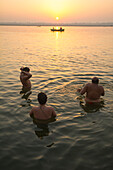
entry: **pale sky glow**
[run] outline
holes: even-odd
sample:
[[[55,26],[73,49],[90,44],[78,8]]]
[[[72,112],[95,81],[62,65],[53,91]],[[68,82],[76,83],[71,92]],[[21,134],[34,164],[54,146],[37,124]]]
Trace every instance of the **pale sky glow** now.
[[[56,22],[62,23],[89,22],[113,22],[113,0],[0,0],[0,22],[38,22],[55,23],[56,21],[56,17],[57,17],[61,18]]]

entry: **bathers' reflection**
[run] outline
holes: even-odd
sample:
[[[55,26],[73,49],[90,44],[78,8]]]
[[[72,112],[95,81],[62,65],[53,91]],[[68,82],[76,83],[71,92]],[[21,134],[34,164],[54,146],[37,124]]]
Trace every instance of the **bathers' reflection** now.
[[[96,112],[99,111],[103,106],[104,108],[104,102],[103,98],[100,98],[101,101],[97,103],[93,102],[88,102],[86,103],[84,99],[86,97],[82,96],[77,97],[78,101],[79,99],[80,105],[84,111],[88,113],[92,112]]]
[[[23,90],[19,92],[21,93],[19,94],[22,94],[22,97],[20,98],[25,99],[28,101],[30,101],[29,97],[32,93],[32,91],[28,91],[24,92]]]
[[[37,136],[38,137],[41,139],[45,136],[48,136],[49,134],[49,128],[45,128],[40,131],[41,130],[35,130],[35,133]]]
[[[32,116],[33,122],[36,126],[37,124],[37,130],[35,130],[35,134],[36,134],[38,138],[43,139],[44,136],[49,136],[50,132],[51,133],[49,129],[49,125],[48,127],[49,123],[55,122],[57,120],[55,118],[51,118],[46,120],[41,120],[37,119]]]

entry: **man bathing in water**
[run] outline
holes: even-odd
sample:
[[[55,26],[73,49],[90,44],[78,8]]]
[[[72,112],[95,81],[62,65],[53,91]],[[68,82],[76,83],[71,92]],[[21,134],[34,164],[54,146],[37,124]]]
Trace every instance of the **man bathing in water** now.
[[[20,93],[20,94],[24,93],[24,94],[28,92],[30,93],[29,96],[31,93],[30,89],[31,91],[31,83],[29,79],[32,77],[32,73],[31,75],[30,70],[28,67],[21,67],[20,69],[21,71],[20,76],[20,80],[22,84],[23,85],[22,90]],[[25,97],[24,95],[23,99]]]
[[[95,77],[93,78],[92,79],[92,83],[89,83],[85,85],[82,89],[78,89],[77,91],[80,92],[81,96],[82,95],[86,93],[86,95],[85,99],[86,103],[92,104],[93,103],[100,103],[101,101],[100,96],[104,96],[105,92],[104,93],[104,88],[102,86],[98,85],[99,81],[100,80],[96,77]]]
[[[37,107],[33,107],[31,111],[30,112],[30,116],[36,118],[34,119],[43,120],[47,120],[53,118],[57,117],[56,116],[56,114],[54,108],[50,106],[46,106],[47,99],[47,95],[44,93],[42,92],[38,94],[38,98],[39,106]]]

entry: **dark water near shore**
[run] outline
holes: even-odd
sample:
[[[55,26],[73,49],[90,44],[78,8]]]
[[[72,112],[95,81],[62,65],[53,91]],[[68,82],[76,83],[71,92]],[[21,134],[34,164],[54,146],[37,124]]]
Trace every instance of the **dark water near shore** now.
[[[20,27],[16,26],[12,27],[4,26],[0,26],[0,66],[1,70],[0,93],[0,163],[1,170],[37,170],[35,169],[44,170],[112,170],[113,168],[113,27],[65,27],[65,32],[50,32],[50,27]],[[49,124],[49,132],[45,133],[46,136],[38,137],[35,131],[40,130],[33,123],[31,118],[29,116],[29,112],[33,105],[37,105],[37,94],[41,91],[46,92],[48,96],[48,103],[46,104],[53,106],[57,114],[57,118],[56,121]],[[98,76],[101,84],[105,90],[104,103],[102,107],[96,111],[93,109],[84,110],[80,105],[79,99],[79,94],[76,92],[77,88],[82,87],[85,83],[90,82],[93,76]],[[21,89],[21,84],[19,80],[20,68],[22,66],[26,66],[30,67],[33,77],[31,78],[32,86],[32,94],[30,95],[31,103],[27,103],[26,100],[22,99],[19,93]]]

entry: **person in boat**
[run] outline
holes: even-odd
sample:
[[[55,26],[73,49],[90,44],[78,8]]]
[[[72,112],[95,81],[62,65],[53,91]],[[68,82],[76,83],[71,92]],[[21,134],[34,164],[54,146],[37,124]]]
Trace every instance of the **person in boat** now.
[[[92,79],[92,83],[89,83],[85,85],[82,89],[79,89],[76,91],[80,92],[81,96],[82,95],[86,93],[85,100],[86,103],[91,104],[96,103],[100,103],[101,102],[101,98],[100,97],[105,95],[104,89],[103,86],[99,85],[99,79],[97,77],[93,77]]]
[[[29,79],[32,77],[32,73],[31,75],[30,70],[28,67],[21,67],[20,70],[21,70],[20,75],[20,80],[23,86],[22,87],[22,91],[20,91],[20,94],[24,94],[22,98],[23,98],[27,99],[28,97],[31,93],[31,83]]]
[[[44,124],[45,122],[45,124],[49,122],[49,120],[53,118],[53,120],[56,116],[56,113],[53,107],[49,106],[46,106],[47,99],[47,95],[45,93],[41,92],[38,94],[38,99],[39,105],[38,107],[36,106],[32,108],[29,114],[30,114],[30,116],[36,120],[38,120],[36,121],[40,124]]]

